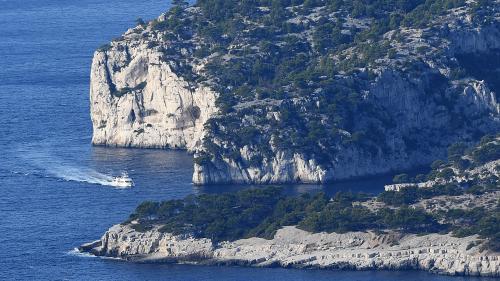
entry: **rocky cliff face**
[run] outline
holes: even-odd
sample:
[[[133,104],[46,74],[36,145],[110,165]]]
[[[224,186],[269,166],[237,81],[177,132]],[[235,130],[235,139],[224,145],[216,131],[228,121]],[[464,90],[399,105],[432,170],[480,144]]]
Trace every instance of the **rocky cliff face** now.
[[[218,49],[204,56],[202,51],[212,42],[186,24],[182,39],[171,39],[173,32],[157,27],[171,24],[172,16],[163,15],[156,21],[130,30],[121,38],[95,53],[91,76],[91,110],[94,144],[131,147],[186,148],[195,153],[193,183],[198,184],[231,183],[319,183],[408,169],[428,163],[444,155],[448,145],[459,140],[472,141],[480,135],[500,130],[500,107],[495,81],[469,70],[468,56],[497,57],[500,53],[500,34],[496,9],[487,22],[473,16],[473,2],[460,8],[451,9],[424,28],[401,27],[385,33],[377,44],[393,51],[361,67],[355,67],[317,78],[320,82],[304,81],[308,88],[305,94],[286,93],[287,97],[268,97],[254,89],[235,95],[232,86],[224,84],[225,77],[212,66],[214,62],[235,60],[244,49],[247,38],[243,37],[228,45],[225,50]],[[288,21],[307,23],[310,29],[294,35],[313,47],[311,36],[320,18],[331,16],[318,7],[308,16],[298,15]],[[354,91],[357,100],[352,107],[332,103],[330,85],[344,85],[340,93]],[[347,64],[363,54],[362,46],[354,46],[333,54],[329,57],[335,65]],[[203,16],[200,8],[196,6],[183,10],[181,18],[190,23]],[[346,34],[357,28],[367,29],[361,25],[341,30]],[[250,33],[253,27],[249,24],[245,30]],[[329,86],[321,79],[330,79]],[[217,106],[228,107],[221,111]]]
[[[280,151],[272,158],[261,161],[260,166],[248,167],[231,159],[223,159],[214,161],[207,165],[202,165],[195,163],[193,178],[193,183],[200,185],[218,183],[235,183],[240,184],[255,183],[260,184],[279,183],[293,183],[297,182],[308,183],[319,183],[333,180],[333,172],[322,167],[313,159],[305,159],[303,155],[297,153],[293,154],[288,152]],[[249,160],[252,156],[245,147],[240,150],[243,158]],[[254,155],[259,153],[253,153]]]
[[[466,150],[464,143],[455,145],[455,149],[451,149],[452,154],[448,153],[448,163],[443,162],[435,167],[427,176],[425,181],[414,179],[409,182],[392,184],[385,186],[385,191],[401,191],[407,188],[415,187],[418,188],[434,188],[447,185],[454,185],[466,188],[485,186],[498,186],[498,180],[500,177],[500,161],[499,157],[500,137],[490,135],[482,138],[480,143]],[[498,198],[494,196],[493,199]]]
[[[179,262],[184,261],[213,264],[233,264],[253,266],[275,266],[305,268],[357,269],[361,270],[374,269],[416,269],[451,275],[484,276],[500,277],[500,257],[498,253],[486,252],[481,250],[482,241],[476,236],[458,238],[447,235],[433,234],[420,236],[414,235],[405,235],[395,232],[383,234],[352,232],[343,234],[323,233],[312,234],[293,227],[286,227],[278,231],[272,240],[257,238],[244,239],[231,242],[224,242],[214,245],[210,239],[197,239],[186,236],[177,236],[160,232],[157,228],[144,232],[137,232],[128,225],[116,225],[111,228],[100,240],[80,246],[80,250],[100,256],[116,257],[137,262]]]
[[[442,93],[432,98],[433,87],[444,87],[438,79],[446,79],[455,56],[459,54],[500,52],[500,30],[490,27],[484,29],[457,30],[449,31],[450,41],[442,38],[423,40],[423,35],[414,40],[430,48],[437,45],[445,46],[448,59],[436,57],[422,65],[417,77],[412,77],[396,67],[397,60],[380,61],[380,65],[370,70],[376,74],[376,78],[368,85],[364,93],[365,99],[385,111],[394,124],[383,132],[383,147],[376,148],[374,153],[359,146],[339,144],[332,149],[335,153],[330,163],[320,163],[310,155],[294,152],[274,146],[271,138],[270,142],[273,155],[269,157],[260,152],[258,147],[246,146],[239,148],[240,161],[223,157],[216,157],[209,163],[195,164],[193,179],[194,184],[229,183],[319,183],[411,169],[415,167],[426,165],[436,159],[444,156],[448,145],[462,139],[474,139],[473,134],[497,132],[500,127],[500,104],[497,99],[497,93],[491,90],[485,81],[467,78],[453,81],[442,89]],[[412,56],[414,45],[399,46],[402,56],[401,61],[415,60],[417,56]],[[318,102],[312,98],[299,102],[295,107],[306,107]],[[259,108],[269,116],[268,122],[279,119],[271,109]],[[227,142],[212,135],[213,141],[222,147],[232,146]],[[248,165],[252,158],[257,156],[263,160],[257,165]],[[422,34],[422,30],[408,30],[412,34]],[[344,131],[340,133],[348,137],[352,137],[352,132]],[[205,149],[202,145],[198,151]],[[445,102],[452,101],[451,105]]]
[[[93,144],[99,145],[152,148],[175,148],[192,149],[199,144],[203,134],[203,124],[217,111],[215,104],[217,94],[209,88],[201,85],[192,86],[174,72],[168,62],[162,59],[163,53],[158,49],[151,48],[150,43],[156,39],[147,36],[148,32],[131,29],[123,37],[121,41],[112,43],[106,48],[96,51],[92,64],[90,93],[91,113],[93,128]]]
[[[198,184],[223,183],[319,183],[408,169],[427,164],[445,155],[445,147],[459,139],[474,139],[473,135],[479,132],[496,132],[499,128],[500,107],[496,92],[491,90],[486,81],[468,78],[457,79],[450,76],[454,69],[460,67],[456,58],[469,54],[481,54],[486,56],[498,53],[500,49],[500,32],[497,25],[481,26],[471,20],[466,9],[456,9],[435,21],[432,27],[424,29],[406,29],[388,32],[385,37],[396,51],[395,57],[380,59],[365,71],[373,72],[375,77],[363,90],[364,99],[385,113],[393,123],[389,126],[378,123],[375,133],[384,135],[374,149],[367,149],[357,145],[336,144],[332,148],[310,153],[291,152],[288,147],[277,147],[270,139],[272,157],[260,152],[258,147],[246,146],[239,149],[240,161],[224,157],[215,157],[210,163],[196,164],[192,181]],[[267,114],[269,123],[279,120],[279,112],[264,102],[258,109]],[[320,106],[317,95],[293,103],[299,109]],[[334,152],[329,163],[320,163],[313,154],[326,153]],[[230,147],[230,143],[213,135],[214,141],[219,147]],[[366,133],[367,121],[360,117],[358,130]],[[351,138],[354,130],[340,132],[346,139]],[[256,165],[249,164],[253,158],[263,159]],[[410,70],[401,64],[414,65],[417,70]],[[352,56],[356,49],[346,51],[346,57]],[[396,38],[397,33],[405,38],[403,42]],[[380,136],[365,136],[374,139]],[[354,81],[360,77],[353,76]]]
[[[470,185],[467,183],[487,178],[500,178],[500,160],[495,160],[486,163],[478,167],[476,167],[462,171],[455,169],[455,174],[446,179],[442,178],[437,178],[423,182],[411,183],[401,183],[385,185],[385,191],[400,191],[405,188],[409,187],[428,188],[440,185],[452,184],[456,184],[461,185],[468,187]]]

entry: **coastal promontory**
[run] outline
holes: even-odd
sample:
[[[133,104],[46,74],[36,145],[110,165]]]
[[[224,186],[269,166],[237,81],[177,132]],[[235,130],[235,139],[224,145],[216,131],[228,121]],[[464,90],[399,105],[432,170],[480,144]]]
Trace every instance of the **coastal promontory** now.
[[[473,143],[486,134],[500,131],[498,63],[500,56],[499,4],[496,0],[478,1],[443,0],[415,1],[254,1],[200,0],[190,6],[181,1],[158,18],[148,22],[138,20],[137,26],[96,51],[92,65],[90,94],[94,144],[111,146],[188,149],[194,156],[193,183],[198,184],[237,183],[273,184],[278,183],[322,183],[411,169],[444,157],[448,146],[457,142]]]
[[[403,270],[411,269],[451,275],[484,276],[500,277],[500,187],[498,183],[500,168],[498,157],[500,150],[500,136],[486,136],[476,146],[468,148],[460,143],[449,148],[448,161],[435,161],[431,172],[415,176],[399,175],[394,180],[404,179],[408,182],[387,186],[385,191],[375,196],[362,193],[338,192],[332,196],[321,192],[313,194],[307,193],[292,196],[284,194],[282,188],[274,187],[248,189],[233,193],[193,195],[184,199],[159,202],[147,201],[140,204],[127,221],[112,227],[98,240],[81,246],[79,250],[99,256],[112,257],[135,262],[168,262],[269,267],[274,266],[304,268],[366,270],[370,269]]]

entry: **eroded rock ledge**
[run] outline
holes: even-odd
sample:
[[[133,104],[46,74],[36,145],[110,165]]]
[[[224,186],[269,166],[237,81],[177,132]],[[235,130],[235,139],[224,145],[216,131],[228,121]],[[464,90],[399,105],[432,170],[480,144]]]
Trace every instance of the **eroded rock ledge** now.
[[[291,226],[280,229],[272,240],[253,238],[215,244],[208,238],[197,239],[192,237],[159,232],[158,227],[145,232],[138,232],[129,225],[115,225],[106,232],[101,239],[81,246],[79,250],[99,256],[115,257],[134,262],[192,262],[202,264],[244,265],[248,266],[265,267],[274,266],[304,268],[339,269],[351,269],[362,270],[377,269],[400,270],[415,269],[450,275],[485,276],[500,277],[500,254],[481,250],[482,240],[475,236],[456,238],[448,234],[410,235],[391,231],[380,234],[372,232],[349,232],[344,234],[330,233],[310,233]]]

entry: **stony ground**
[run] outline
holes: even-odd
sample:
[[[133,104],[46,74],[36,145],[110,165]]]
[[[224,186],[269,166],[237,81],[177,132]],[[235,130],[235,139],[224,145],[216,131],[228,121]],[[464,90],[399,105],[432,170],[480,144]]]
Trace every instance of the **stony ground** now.
[[[417,269],[452,275],[491,276],[500,277],[500,254],[481,250],[482,240],[475,236],[459,238],[448,235],[432,234],[419,236],[414,234],[406,235],[392,231],[380,233],[369,232],[327,233],[309,233],[293,227],[284,227],[277,232],[273,239],[269,240],[258,238],[243,239],[232,242],[222,242],[214,246],[209,239],[197,239],[187,236],[177,236],[159,232],[157,228],[144,232],[138,232],[126,225],[115,225],[100,240],[80,246],[80,250],[103,256],[116,257],[138,262],[190,262],[214,264],[235,264],[253,266],[276,266],[304,268],[343,268],[363,270],[372,269],[389,269],[393,270],[410,269]]]

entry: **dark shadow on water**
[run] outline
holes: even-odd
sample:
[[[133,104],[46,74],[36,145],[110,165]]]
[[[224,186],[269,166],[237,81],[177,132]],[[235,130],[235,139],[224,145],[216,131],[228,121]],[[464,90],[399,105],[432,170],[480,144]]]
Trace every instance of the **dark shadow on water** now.
[[[163,276],[169,276],[169,280],[215,280],[219,281],[230,280],[263,280],[284,281],[309,280],[364,281],[394,281],[398,280],[413,281],[446,281],[450,280],[457,281],[480,281],[494,280],[494,278],[477,277],[449,276],[433,274],[427,272],[411,270],[405,271],[394,271],[384,270],[376,271],[372,270],[358,271],[327,269],[305,269],[283,268],[263,268],[232,266],[213,266],[181,264],[132,264],[115,260],[106,260],[107,264],[129,273],[142,272],[141,279],[154,280],[167,280]],[[185,274],[189,271],[189,275]]]
[[[115,174],[118,170],[127,170],[133,176],[140,178],[156,178],[155,183],[161,187],[166,187],[170,185],[174,182],[180,185],[184,185],[188,188],[193,188],[193,191],[198,194],[203,193],[213,194],[237,191],[250,188],[260,188],[266,186],[275,186],[273,185],[249,185],[227,184],[218,184],[203,186],[192,186],[191,181],[193,169],[193,164],[192,155],[183,150],[154,149],[121,148],[111,147],[95,146],[91,148],[91,165],[97,170],[107,170],[114,169]],[[372,194],[377,194],[383,191],[385,185],[391,184],[393,178],[396,173],[389,173],[380,175],[366,177],[343,181],[339,181],[327,184],[287,184],[281,185],[284,189],[286,194],[293,195],[304,193],[313,193],[323,191],[329,195],[333,195],[339,191],[348,192],[362,192]],[[425,174],[429,172],[429,168],[425,167],[421,167],[405,172],[410,176],[414,176],[420,173]]]
[[[125,163],[132,163],[136,166],[140,166],[154,168],[154,170],[163,169],[167,170],[172,169],[182,169],[192,173],[193,165],[192,156],[185,151],[181,150],[153,149],[123,148],[96,146],[91,147],[91,158],[92,162],[98,165],[103,165]]]
[[[333,195],[338,192],[360,192],[372,194],[377,194],[384,191],[384,186],[388,184],[392,184],[394,173],[380,175],[360,178],[351,180],[341,181],[325,184],[292,184],[278,185],[284,187],[285,194],[294,195],[304,193],[313,193],[322,191],[329,195]],[[215,193],[234,192],[249,188],[257,188],[265,186],[277,186],[275,185],[230,185],[219,185],[197,186],[194,188],[200,193]],[[410,177],[419,174],[425,174],[429,172],[430,168],[420,167],[406,172]]]

